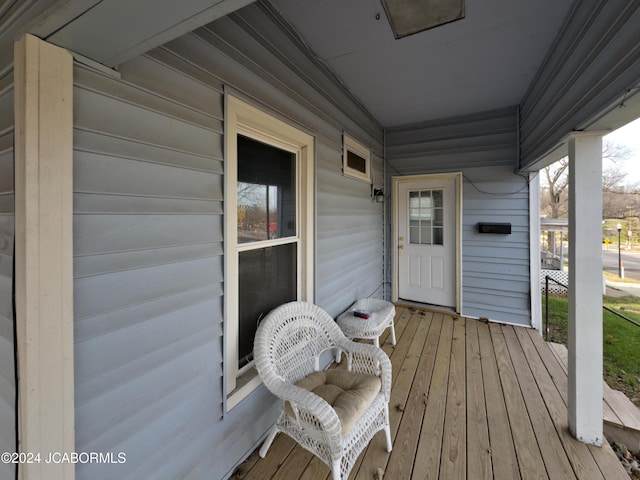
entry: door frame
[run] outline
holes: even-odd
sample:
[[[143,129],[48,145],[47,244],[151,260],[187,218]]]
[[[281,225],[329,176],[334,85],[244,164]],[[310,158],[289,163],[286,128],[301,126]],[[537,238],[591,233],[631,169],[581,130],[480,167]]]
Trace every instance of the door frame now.
[[[453,173],[431,174],[400,176],[395,176],[391,178],[392,184],[392,203],[391,207],[392,223],[392,238],[391,242],[392,274],[391,282],[392,288],[392,301],[396,303],[399,299],[398,290],[399,277],[398,254],[398,239],[399,235],[398,226],[399,185],[404,183],[423,182],[441,179],[454,179],[455,183],[455,190],[454,194],[455,202],[455,226],[456,230],[455,235],[455,286],[456,294],[455,311],[461,314],[462,300],[462,182],[463,177],[462,172],[451,172]]]

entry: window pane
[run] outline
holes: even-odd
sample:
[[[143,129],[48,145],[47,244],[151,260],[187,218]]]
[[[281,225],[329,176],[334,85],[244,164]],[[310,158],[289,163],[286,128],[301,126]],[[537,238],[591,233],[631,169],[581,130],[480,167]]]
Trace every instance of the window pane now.
[[[443,191],[441,190],[435,190],[432,192],[432,196],[434,201],[434,206],[437,207],[443,207]]]
[[[297,243],[283,245],[252,250],[239,253],[239,369],[252,360],[252,354],[254,337],[259,321],[274,308],[280,305],[297,299]]]
[[[409,236],[409,240],[411,244],[418,244],[420,243],[419,232],[419,227],[417,226],[411,226],[409,230],[410,235]]]
[[[439,226],[443,226],[443,209],[441,208],[437,208],[435,209],[434,210],[434,225]]]
[[[240,135],[238,135],[238,174],[237,185],[238,243],[290,237],[296,235],[296,191],[295,154]]]
[[[410,191],[409,193],[409,197],[410,205],[409,203],[410,208],[414,209],[418,209],[420,206],[419,196],[419,192],[417,191]]]
[[[347,166],[352,169],[356,170],[359,172],[366,174],[366,159],[348,149],[347,154]]]
[[[431,243],[431,227],[429,223],[425,222],[423,222],[421,229],[421,234],[420,243],[423,244],[430,245]]]
[[[421,207],[424,208],[429,208],[432,206],[431,191],[426,190],[421,192]]]
[[[242,243],[250,241],[265,240],[268,238],[266,229],[264,227],[267,223],[268,214],[267,216],[266,205],[268,204],[267,195],[267,186],[242,182],[237,182],[237,194],[238,202],[237,207],[238,229],[238,241]]]
[[[409,220],[410,224],[409,235],[409,239],[410,243],[429,245],[443,245],[443,239],[444,216],[443,199],[443,190],[429,190],[418,190],[409,192]]]
[[[443,228],[441,227],[434,227],[433,232],[433,245],[443,245]]]

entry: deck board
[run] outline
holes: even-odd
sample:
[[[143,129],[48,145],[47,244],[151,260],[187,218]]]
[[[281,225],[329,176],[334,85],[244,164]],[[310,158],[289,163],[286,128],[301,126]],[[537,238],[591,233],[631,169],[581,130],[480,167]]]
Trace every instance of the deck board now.
[[[524,351],[546,405],[550,416],[555,426],[565,451],[577,478],[588,480],[598,480],[603,478],[599,468],[586,445],[575,440],[569,432],[566,398],[566,374],[562,373],[559,377],[553,375],[559,375],[562,370],[548,346],[537,332],[518,329],[516,333],[520,340]],[[560,382],[565,390],[564,398],[556,382]]]
[[[269,461],[259,460],[254,465],[243,478],[247,480],[253,480],[270,479],[274,476],[289,454],[296,446],[296,443],[289,437],[280,433],[275,440],[268,451],[269,457]]]
[[[603,421],[618,425],[623,425],[623,422],[612,407],[610,403],[613,395],[613,390],[603,380]],[[555,343],[547,343],[558,360],[564,372],[568,374],[568,353],[567,349],[564,345]]]
[[[524,401],[507,347],[503,332],[510,327],[501,328],[499,324],[491,324],[490,330],[497,361],[499,375],[503,390],[508,416],[522,480],[544,480],[548,478],[544,464],[528,413],[525,406]]]
[[[514,443],[509,425],[507,412],[503,393],[500,383],[496,361],[488,325],[477,323],[479,337],[483,378],[485,385],[487,413],[489,430],[490,449],[495,480],[507,480],[520,478]]]
[[[442,452],[440,459],[440,476],[449,479],[466,479],[466,464],[467,460],[466,443],[466,378],[465,374],[466,360],[466,336],[465,319],[461,318],[453,322],[453,333],[450,357],[450,365],[448,379]]]
[[[552,420],[548,413],[542,397],[521,346],[513,328],[505,328],[503,331],[523,397],[535,434],[536,439],[545,439],[537,442],[546,468],[548,477],[553,480],[568,480],[576,478],[571,466],[564,452],[563,447]]]
[[[493,478],[493,473],[491,459],[491,445],[489,439],[489,430],[487,416],[487,409],[485,401],[485,391],[482,373],[482,367],[477,322],[469,320],[466,324],[466,354],[467,396],[466,408],[467,422],[467,466],[468,472],[472,472],[477,480],[489,480]]]
[[[437,335],[442,322],[434,318],[432,313],[425,317],[418,316],[414,320],[420,328],[414,333],[407,355],[407,359],[402,369],[399,373],[401,377],[397,389],[401,396],[397,399],[392,391],[392,403],[390,403],[390,411],[392,434],[394,441],[394,448],[384,469],[389,478],[410,478],[419,434],[423,416],[425,403],[421,398],[428,385],[431,368],[425,365],[425,336],[437,339]],[[357,479],[372,479],[376,468],[363,472],[359,472]],[[416,378],[417,371],[424,374]]]
[[[433,479],[526,480],[530,479],[627,480],[627,476],[608,444],[601,448],[586,445],[574,439],[569,433],[567,417],[567,375],[558,359],[537,331],[508,325],[490,324],[447,314],[423,311],[398,305],[396,319],[397,346],[391,346],[388,331],[381,337],[382,347],[393,362],[393,381],[390,408],[390,420],[394,448],[390,455],[386,452],[384,433],[377,434],[359,459],[349,479],[369,480],[375,478],[376,471],[383,470],[385,479]],[[231,478],[275,480],[294,478],[305,480],[329,480],[331,471],[320,460],[297,446],[285,435],[279,434],[264,460],[254,453]]]
[[[426,406],[414,461],[414,466],[412,478],[439,478],[440,457],[442,450],[442,444],[444,433],[444,423],[452,340],[453,332],[453,322],[444,320],[438,344],[433,372],[426,400]],[[417,392],[416,401],[420,402],[422,392]],[[435,316],[442,319],[441,313]]]
[[[314,456],[313,454],[300,446],[296,446],[290,453],[272,478],[274,480],[288,480],[300,477]]]
[[[621,423],[625,428],[640,431],[640,412],[638,409],[624,393],[616,390],[611,390],[611,395],[608,400],[611,407],[621,421]]]
[[[398,369],[394,368],[393,373],[396,379],[393,385],[390,402],[390,423],[395,449],[390,455],[386,451],[386,442],[383,435],[376,435],[363,455],[364,459],[355,478],[371,480],[378,468],[386,469],[390,456],[402,451],[402,440],[396,437],[398,432],[403,411],[406,411],[409,394],[415,377],[420,356],[424,343],[424,337],[430,326],[430,316],[428,320],[417,314],[411,316],[411,323],[398,341],[398,345],[394,353],[402,356],[398,359],[392,358],[392,362],[396,360],[394,365],[401,365]]]
[[[603,380],[603,417],[604,421],[613,425],[627,429],[640,431],[640,411],[628,398],[624,393],[613,389]],[[549,343],[551,349],[558,359],[564,372],[568,372],[568,350],[563,344]]]

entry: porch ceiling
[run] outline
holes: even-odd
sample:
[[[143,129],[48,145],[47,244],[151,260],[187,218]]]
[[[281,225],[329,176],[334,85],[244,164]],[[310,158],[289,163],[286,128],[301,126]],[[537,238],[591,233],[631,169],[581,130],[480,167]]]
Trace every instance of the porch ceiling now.
[[[382,5],[378,0],[316,0],[301,2],[297,0],[270,0],[304,40],[317,57],[331,69],[358,100],[386,127],[415,123],[435,119],[518,105],[552,45],[572,2],[568,0],[466,0],[465,18],[396,40]]]
[[[573,0],[465,0],[464,18],[398,39],[394,35],[380,0],[261,0],[272,5],[293,27],[321,62],[327,66],[384,128],[508,107],[519,104],[541,65],[570,9]],[[56,2],[24,29],[42,38],[109,66],[114,66],[250,3],[255,0],[139,0],[134,5],[124,0],[70,0]]]
[[[23,28],[22,33],[27,32],[67,49],[110,67],[116,66],[149,50],[251,3],[256,0],[138,0],[134,2],[127,0],[65,0],[56,2],[50,6],[43,2],[41,6],[41,13]],[[36,0],[27,0],[25,4],[32,4],[38,7]]]

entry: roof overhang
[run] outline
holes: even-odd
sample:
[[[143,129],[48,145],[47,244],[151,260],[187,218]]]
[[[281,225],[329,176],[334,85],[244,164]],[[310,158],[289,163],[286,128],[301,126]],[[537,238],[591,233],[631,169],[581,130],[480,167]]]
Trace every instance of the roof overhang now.
[[[586,124],[580,126],[581,128],[567,135],[543,155],[532,162],[521,166],[519,172],[531,172],[538,171],[569,155],[569,142],[572,136],[586,133],[595,135],[599,134],[603,136],[639,118],[640,118],[640,87],[626,92],[614,102],[597,117],[591,120]]]
[[[59,1],[26,26],[22,33],[30,33],[66,49],[109,67],[113,67],[230,13],[256,0],[126,0],[70,0],[65,2]]]

